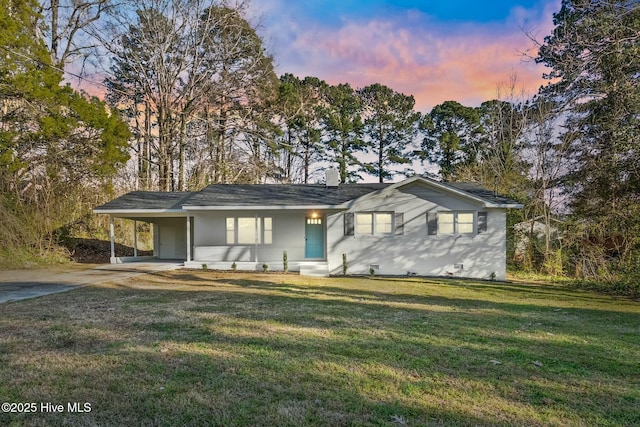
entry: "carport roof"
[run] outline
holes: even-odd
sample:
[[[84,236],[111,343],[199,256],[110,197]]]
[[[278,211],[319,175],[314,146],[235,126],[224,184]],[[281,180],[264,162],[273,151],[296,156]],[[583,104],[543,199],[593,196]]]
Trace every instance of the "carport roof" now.
[[[191,192],[170,192],[148,191],[133,191],[108,202],[96,208],[94,211],[98,213],[107,213],[114,210],[135,210],[170,211],[182,211],[182,207],[187,199],[197,193]]]

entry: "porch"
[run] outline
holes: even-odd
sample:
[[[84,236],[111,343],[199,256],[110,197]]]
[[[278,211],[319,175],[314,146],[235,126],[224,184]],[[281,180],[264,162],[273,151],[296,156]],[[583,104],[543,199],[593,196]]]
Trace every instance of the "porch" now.
[[[200,269],[204,269],[232,271],[285,271],[284,265],[284,261],[276,262],[234,261],[236,262],[224,261],[206,261],[202,262],[194,261],[184,262],[184,268]],[[329,277],[329,272],[328,263],[325,261],[290,261],[288,265],[287,271],[292,272],[297,272],[301,275],[306,276],[310,276]]]

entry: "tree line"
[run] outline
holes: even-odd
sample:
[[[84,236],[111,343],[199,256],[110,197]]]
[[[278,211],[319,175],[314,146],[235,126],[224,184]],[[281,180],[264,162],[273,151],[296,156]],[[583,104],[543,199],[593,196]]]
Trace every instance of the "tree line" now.
[[[151,0],[115,2],[111,0],[0,0],[0,210],[2,242],[50,250],[60,227],[79,218],[105,197],[132,189],[195,190],[211,183],[317,182],[324,167],[337,166],[342,182],[358,182],[368,175],[382,182],[423,170],[444,181],[472,181],[524,203],[525,210],[510,213],[509,222],[530,224],[528,246],[519,260],[524,266],[556,274],[570,274],[627,284],[640,277],[640,160],[638,152],[640,110],[640,8],[637,0],[593,1],[564,0],[554,18],[554,30],[541,41],[530,35],[538,50],[534,60],[547,66],[549,83],[533,96],[520,95],[515,77],[500,88],[495,98],[473,108],[448,100],[424,114],[416,111],[414,98],[379,83],[356,89],[345,83],[332,85],[314,76],[275,75],[273,56],[267,51],[247,3],[209,0]],[[104,99],[91,98],[62,83],[91,69],[101,69]],[[534,231],[536,222],[544,224],[542,235]]]

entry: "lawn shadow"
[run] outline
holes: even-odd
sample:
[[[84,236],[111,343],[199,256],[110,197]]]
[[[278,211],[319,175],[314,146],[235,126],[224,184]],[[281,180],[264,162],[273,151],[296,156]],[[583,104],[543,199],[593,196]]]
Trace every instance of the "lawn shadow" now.
[[[599,327],[610,332],[623,317],[631,329],[640,328],[640,314],[594,309],[560,307],[522,302],[502,302],[479,298],[463,287],[461,296],[444,296],[422,289],[415,294],[375,290],[381,284],[373,278],[370,290],[324,285],[322,280],[299,285],[283,276],[253,278],[210,277],[174,272],[153,276],[154,280],[168,278],[184,282],[185,289],[144,289],[122,286],[115,289],[86,288],[71,296],[52,297],[48,314],[64,325],[62,330],[48,328],[43,336],[58,333],[61,339],[49,341],[28,334],[40,324],[31,315],[45,301],[29,302],[3,316],[0,332],[6,328],[11,353],[1,355],[0,379],[14,385],[62,377],[58,385],[45,384],[60,399],[80,399],[79,389],[96,397],[97,419],[113,424],[320,425],[410,425],[542,425],[551,420],[587,425],[598,420],[614,424],[639,421],[632,408],[639,400],[632,386],[620,386],[638,369],[636,360],[617,349],[607,349],[618,337],[607,333],[590,342],[560,340],[537,333],[554,326],[567,335],[581,331],[581,322],[601,321]],[[11,380],[10,371],[21,367],[18,354],[29,351],[37,341],[48,358],[37,359],[26,381]],[[590,378],[615,378],[604,385],[587,387]],[[475,291],[510,291],[490,286],[481,289],[467,285]],[[35,395],[15,394],[15,399],[30,399]],[[536,418],[541,412],[555,418]],[[17,420],[10,415],[2,415],[10,422]],[[46,400],[46,392],[35,397]],[[69,318],[74,309],[78,317]]]

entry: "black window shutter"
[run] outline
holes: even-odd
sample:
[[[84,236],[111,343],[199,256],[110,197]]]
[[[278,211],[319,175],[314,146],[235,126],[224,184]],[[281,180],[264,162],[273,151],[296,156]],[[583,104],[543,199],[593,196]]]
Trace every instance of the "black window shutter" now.
[[[344,216],[344,234],[345,236],[349,236],[354,235],[354,213],[345,213]]]
[[[477,229],[479,234],[482,233],[486,233],[487,231],[487,212],[478,212],[478,220]]]
[[[427,223],[428,235],[436,235],[437,233],[438,224],[437,219],[437,213],[433,212],[434,213],[431,212],[427,213]]]
[[[395,227],[395,233],[396,235],[400,235],[404,234],[404,213],[395,213],[395,219],[394,217]]]

